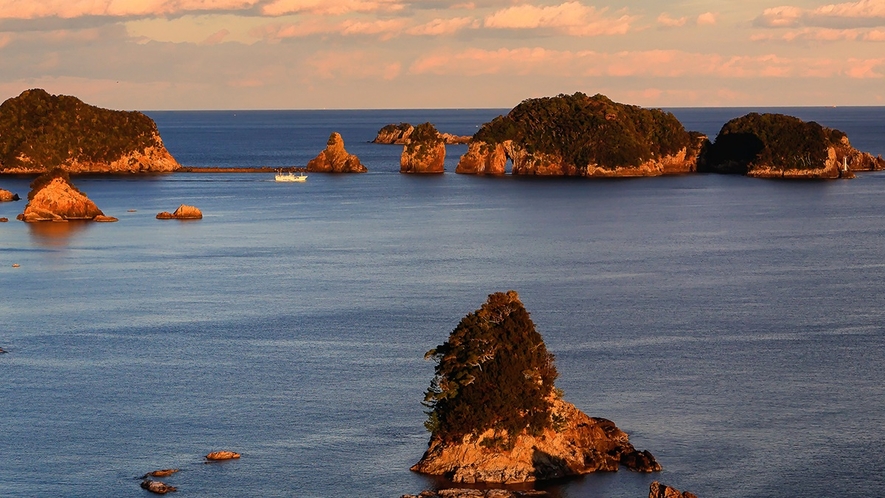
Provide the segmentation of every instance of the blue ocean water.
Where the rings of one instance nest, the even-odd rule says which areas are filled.
[[[179,487],[178,496],[394,497],[445,484],[408,471],[427,445],[421,401],[434,367],[422,354],[443,341],[463,315],[477,308],[491,292],[516,289],[556,358],[565,397],[589,414],[614,420],[639,448],[652,451],[665,468],[660,474],[602,473],[545,485],[559,497],[643,497],[653,479],[708,497],[877,496],[885,484],[885,366],[883,322],[885,311],[885,173],[865,173],[850,181],[784,182],[711,175],[600,181],[541,178],[484,178],[452,174],[463,145],[450,147],[446,175],[420,177],[398,174],[399,147],[367,144],[385,123],[431,121],[446,133],[467,134],[504,110],[386,111],[151,112],[170,151],[186,166],[301,166],[320,151],[333,130],[371,171],[363,175],[311,175],[306,184],[278,184],[261,174],[179,174],[142,177],[81,177],[74,180],[107,214],[121,218],[115,224],[0,224],[0,349],[0,476],[0,496],[145,496],[136,477],[159,468],[179,467],[182,472],[163,480]],[[800,108],[777,110],[841,129],[862,149],[885,155],[885,108]],[[713,135],[724,122],[748,109],[672,109],[687,127]],[[199,206],[206,217],[196,222],[158,221],[153,216],[183,203]],[[242,459],[217,465],[202,465],[202,455],[221,448],[239,451]],[[29,178],[0,177],[0,187],[27,194]],[[24,207],[23,202],[0,204],[0,215],[13,219]]]

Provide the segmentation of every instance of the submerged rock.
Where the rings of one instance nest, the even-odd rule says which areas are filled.
[[[445,143],[441,135],[431,123],[424,123],[415,128],[411,135],[409,140],[404,146],[401,158],[401,173],[411,173],[428,174],[443,173],[446,153]]]
[[[117,221],[116,218],[104,216],[103,212],[90,200],[71,183],[69,175],[60,168],[56,168],[34,180],[31,185],[32,189],[28,196],[29,201],[25,208],[23,213],[18,216],[19,220],[27,222],[50,221],[87,220],[106,221]]]
[[[167,477],[175,473],[179,472],[179,469],[162,469],[160,470],[156,470],[148,473],[142,476],[141,479],[146,479],[149,477]]]
[[[146,479],[141,482],[140,487],[150,492],[157,494],[166,494],[172,492],[176,492],[177,488],[173,486],[164,483],[160,481],[156,481],[148,479]]]
[[[697,155],[704,138],[701,134],[686,131],[681,123],[670,112],[617,103],[602,95],[590,97],[582,93],[546,98],[525,100],[507,114],[483,125],[471,139],[467,153],[461,157],[455,172],[463,174],[494,175],[504,174],[507,161],[512,161],[512,175],[607,177],[632,177],[690,173],[696,170]]]
[[[58,167],[72,173],[135,173],[176,171],[180,166],[164,146],[154,121],[142,113],[108,110],[89,105],[72,96],[52,95],[41,89],[26,90],[17,97],[6,100],[0,107],[0,173],[41,174]]]
[[[366,167],[362,164],[357,156],[349,153],[345,150],[343,138],[339,133],[333,132],[327,142],[327,147],[315,158],[309,161],[307,165],[307,172],[350,173],[364,173],[368,171]]]
[[[237,459],[241,457],[241,454],[231,451],[215,451],[217,452],[212,452],[206,455],[205,458],[210,461],[220,461],[224,460]]]
[[[653,481],[650,486],[648,498],[697,498],[697,496],[689,492],[680,492],[679,490],[662,484],[657,481]]]
[[[197,207],[188,205],[182,204],[173,213],[165,212],[158,213],[156,217],[158,219],[202,219],[202,212]]]

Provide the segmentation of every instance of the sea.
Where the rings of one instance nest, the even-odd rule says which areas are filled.
[[[369,143],[385,124],[433,122],[442,132],[469,135],[506,109],[449,109],[445,110],[273,111],[150,111],[170,152],[186,167],[304,166],[336,131],[370,171],[352,175],[310,174],[307,183],[275,183],[269,173],[193,173],[74,177],[74,183],[117,223],[24,224],[15,220],[26,201],[0,204],[0,276],[0,396],[0,497],[145,497],[139,477],[156,469],[181,469],[163,481],[178,488],[177,497],[397,497],[450,484],[409,470],[428,446],[423,399],[435,367],[423,354],[443,342],[464,315],[478,308],[492,292],[516,290],[556,360],[563,397],[588,414],[612,420],[664,466],[660,473],[599,473],[534,486],[558,498],[644,498],[653,479],[706,498],[811,496],[882,497],[885,478],[885,172],[860,173],[855,180],[781,181],[709,174],[631,179],[480,177],[453,173],[464,146],[449,146],[444,175],[418,176],[399,174],[400,146]],[[858,149],[885,155],[885,107],[819,108],[670,108],[686,127],[714,136],[725,121],[749,112],[781,112],[843,130]],[[199,221],[156,220],[156,214],[182,204],[196,205],[205,216]],[[26,198],[32,178],[4,176],[0,186]],[[240,452],[239,460],[205,465],[203,456],[218,449]]]

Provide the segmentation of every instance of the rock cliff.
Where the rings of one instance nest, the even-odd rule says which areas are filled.
[[[29,174],[42,174],[57,166],[71,173],[135,173],[176,171],[180,166],[165,148],[153,120],[141,113],[109,110],[87,105],[75,97],[51,95],[40,89],[32,89],[6,101],[0,107],[0,173]]]
[[[443,173],[446,153],[445,143],[441,135],[431,123],[425,123],[417,126],[411,134],[409,140],[404,146],[401,158],[401,173],[411,173],[428,174]]]
[[[71,184],[68,174],[60,168],[56,168],[34,180],[31,185],[32,189],[28,196],[29,201],[25,208],[23,213],[18,216],[19,220],[27,222],[48,221],[86,220],[101,221],[116,221],[116,218],[108,217],[84,194]]]
[[[358,157],[349,153],[345,150],[343,138],[339,133],[333,132],[327,142],[327,147],[315,158],[309,161],[307,165],[307,172],[314,172],[347,173],[364,173],[368,171],[366,167],[362,165]]]
[[[512,161],[512,175],[526,175],[602,177],[626,177],[689,173],[696,170],[697,157],[703,138],[700,134],[688,132],[672,114],[658,109],[647,109],[613,102],[602,94],[590,97],[580,93],[549,98],[531,99],[522,102],[507,114],[483,125],[470,141],[468,151],[459,161],[456,174],[505,174],[507,160]]]
[[[841,131],[824,127],[815,122],[805,122],[797,118],[781,114],[767,114],[751,113],[727,122],[719,132],[714,143],[706,143],[699,159],[698,171],[732,174],[739,174],[760,178],[817,179],[852,178],[854,171],[885,170],[885,160],[860,151],[852,147],[846,135]]]
[[[661,467],[650,453],[637,451],[629,441],[628,435],[619,429],[609,420],[589,417],[572,405],[557,399],[553,404],[552,416],[561,423],[559,427],[546,429],[538,435],[519,434],[511,450],[491,450],[484,442],[496,437],[492,429],[478,436],[467,436],[459,443],[453,444],[433,439],[423,458],[410,469],[425,474],[440,475],[458,483],[515,483],[559,478],[601,471],[617,471],[622,464],[630,470],[642,472],[660,471]]]
[[[383,144],[391,144],[404,145],[410,140],[410,136],[416,127],[408,123],[400,123],[398,124],[389,124],[380,129],[372,143]],[[446,144],[465,144],[469,142],[472,137],[455,135],[447,133],[439,133]]]
[[[649,452],[639,452],[630,443],[627,435],[608,420],[590,417],[563,400],[553,384],[557,375],[553,355],[549,353],[516,292],[494,293],[480,309],[464,317],[445,343],[428,352],[426,356],[438,362],[431,385],[425,394],[425,406],[431,408],[426,426],[431,433],[429,446],[420,461],[412,467],[413,471],[441,476],[459,483],[513,483],[551,479],[600,471],[617,471],[622,464],[632,470],[644,472],[660,471],[661,467]]]

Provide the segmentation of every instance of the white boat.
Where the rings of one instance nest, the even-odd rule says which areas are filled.
[[[275,175],[275,182],[306,182],[308,176],[301,173],[297,176],[292,172],[284,173],[281,169]]]

